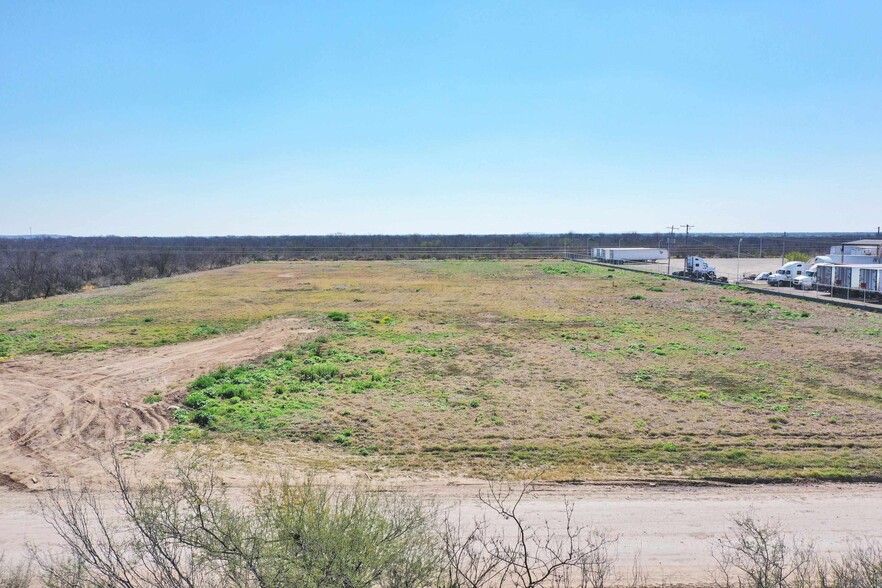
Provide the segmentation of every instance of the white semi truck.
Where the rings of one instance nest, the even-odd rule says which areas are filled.
[[[685,259],[685,270],[681,271],[671,272],[675,276],[680,276],[709,281],[728,282],[727,278],[717,276],[715,267],[709,265],[704,258],[697,256],[690,256]]]
[[[798,288],[804,290],[809,290],[814,289],[817,283],[816,275],[818,265],[815,264],[810,267],[801,275],[799,275],[793,279],[792,284],[794,288]]]
[[[803,262],[794,261],[786,263],[773,273],[768,279],[769,286],[787,286],[792,285],[794,281],[798,276],[802,276],[804,272],[808,269],[808,264]]]

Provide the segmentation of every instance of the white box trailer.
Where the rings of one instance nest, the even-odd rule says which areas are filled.
[[[819,287],[831,288],[856,289],[860,287],[860,274],[859,269],[866,267],[859,265],[823,263],[817,265],[817,283]]]
[[[839,265],[834,267],[833,282],[834,287],[849,289],[854,288],[857,284],[855,283],[853,270],[855,266],[845,265]]]
[[[657,261],[663,261],[668,259],[668,253],[667,249],[646,248],[599,247],[591,249],[592,258],[609,263],[622,263],[648,261],[652,262]]]
[[[877,299],[882,298],[882,264],[830,264],[826,263],[818,265],[816,277],[819,290],[828,291],[833,295],[849,298],[866,298]]]
[[[817,263],[816,275],[817,285],[819,289],[828,290],[833,286],[833,277],[835,265],[831,263]]]
[[[876,296],[882,295],[882,268],[868,268],[859,268],[859,287],[863,290]]]
[[[855,264],[853,265],[844,265],[836,266],[834,277],[834,285],[855,290],[866,290],[871,289],[869,284],[878,285],[878,273],[882,268],[882,264]]]

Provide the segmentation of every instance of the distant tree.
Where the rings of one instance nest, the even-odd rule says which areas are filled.
[[[158,277],[166,277],[171,275],[176,256],[172,251],[161,251],[149,255],[149,264],[155,269]]]
[[[812,257],[809,254],[794,250],[789,252],[785,254],[785,258],[789,261],[806,262]]]

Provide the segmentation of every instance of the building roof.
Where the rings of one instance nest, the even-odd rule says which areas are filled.
[[[865,246],[872,246],[876,247],[878,246],[882,246],[882,239],[860,239],[862,240],[853,241],[844,243],[844,245]]]
[[[610,247],[598,246],[591,248],[602,249],[620,251],[663,251],[663,248],[639,247]]]

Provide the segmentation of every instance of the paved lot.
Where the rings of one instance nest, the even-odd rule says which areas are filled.
[[[829,293],[814,291],[804,291],[789,287],[772,287],[763,281],[743,280],[744,275],[756,274],[766,271],[773,271],[782,265],[780,258],[743,258],[739,259],[731,258],[707,258],[708,263],[717,269],[717,275],[728,279],[730,283],[736,283],[736,276],[741,275],[743,279],[737,280],[741,285],[759,290],[771,290],[776,292],[789,294],[809,299],[830,300],[839,300],[874,309],[882,309],[882,303],[865,300],[861,297],[853,298],[832,298]],[[660,263],[628,264],[628,268],[638,269],[663,274],[667,273],[668,262]],[[672,258],[670,265],[671,272],[684,270],[684,258]]]
[[[757,274],[764,271],[773,271],[781,265],[780,258],[741,258],[740,260],[732,258],[708,258],[707,260],[710,265],[717,268],[717,276],[723,276],[733,282],[738,274]],[[668,266],[667,262],[661,263],[634,264],[627,266],[659,273],[666,273]],[[673,258],[670,264],[671,272],[684,270],[684,258]]]

